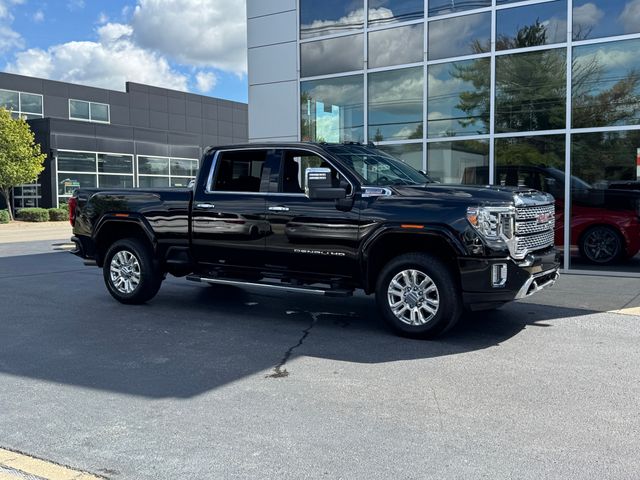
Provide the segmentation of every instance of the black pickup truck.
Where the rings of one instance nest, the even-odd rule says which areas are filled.
[[[75,254],[103,269],[105,284],[113,297],[123,303],[144,303],[156,295],[167,273],[199,282],[251,286],[344,297],[361,288],[367,294],[375,293],[381,315],[396,332],[409,337],[426,338],[442,333],[455,324],[464,308],[483,311],[532,294],[556,282],[559,267],[553,243],[555,216],[553,196],[527,188],[437,184],[422,173],[370,145],[346,144],[283,143],[238,145],[206,149],[193,189],[79,189],[70,201],[70,219],[74,229]]]

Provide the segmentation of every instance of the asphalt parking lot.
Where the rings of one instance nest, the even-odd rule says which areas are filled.
[[[112,300],[105,290],[99,269],[84,267],[79,259],[53,248],[50,241],[0,247],[0,446],[114,479],[260,479],[273,478],[414,479],[485,478],[552,479],[581,478],[640,479],[640,368],[640,318],[633,309],[640,306],[640,279],[565,276],[553,290],[495,312],[470,315],[448,336],[438,341],[415,341],[394,337],[379,324],[372,299],[360,295],[347,300],[198,285],[171,277],[154,300],[145,306],[123,306]],[[624,308],[624,314],[606,312]]]

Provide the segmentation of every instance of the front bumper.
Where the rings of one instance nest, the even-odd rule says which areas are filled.
[[[554,247],[546,250],[530,254],[522,261],[516,261],[511,258],[482,259],[474,258],[460,258],[459,263],[464,304],[472,308],[504,303],[527,297],[553,285],[558,278],[560,265],[557,254]],[[494,265],[506,265],[506,280],[503,285],[496,286],[493,281],[493,273]]]

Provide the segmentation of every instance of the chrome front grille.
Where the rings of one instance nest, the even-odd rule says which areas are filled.
[[[518,259],[524,259],[528,253],[553,246],[554,242],[555,218],[555,208],[554,204],[547,204],[543,205],[530,205],[516,208],[515,229],[515,234],[512,245],[511,252],[514,257]]]

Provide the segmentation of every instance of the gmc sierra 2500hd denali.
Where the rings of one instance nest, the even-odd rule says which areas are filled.
[[[474,310],[490,309],[537,292],[557,281],[559,267],[553,243],[555,221],[553,196],[526,188],[436,184],[427,176],[372,146],[359,144],[289,143],[240,145],[210,148],[204,153],[193,189],[78,189],[69,203],[77,255],[103,269],[105,284],[113,297],[123,303],[143,303],[154,297],[167,273],[200,282],[252,286],[337,296],[351,295],[356,288],[375,294],[382,317],[399,334],[419,338],[433,337],[454,326],[464,307]]]

